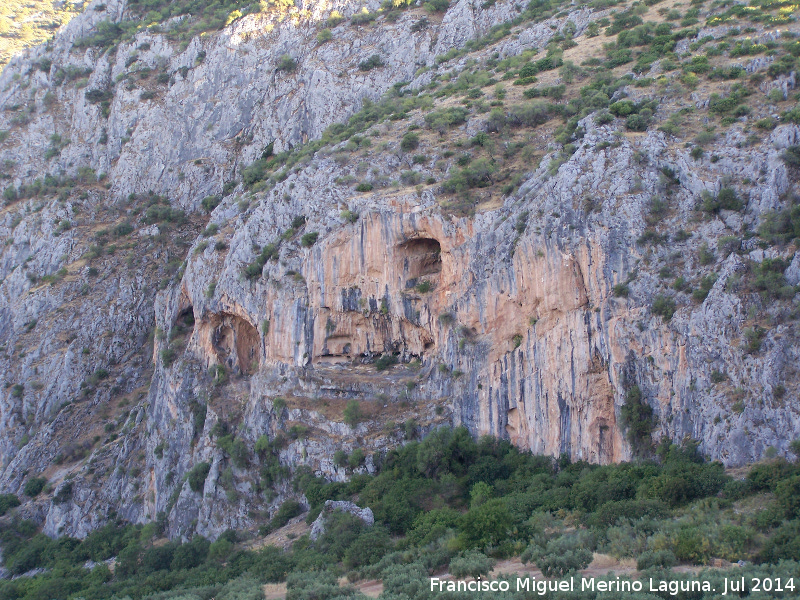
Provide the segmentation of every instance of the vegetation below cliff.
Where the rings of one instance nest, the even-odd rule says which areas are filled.
[[[725,1],[562,1],[393,3],[302,9],[291,4],[144,0],[94,5],[51,43],[14,60],[2,74],[0,122],[0,233],[4,240],[0,265],[0,487],[13,514],[36,524],[8,523],[3,562],[15,575],[40,566],[51,571],[3,586],[74,585],[73,595],[143,593],[236,580],[260,554],[244,547],[294,515],[304,501],[312,519],[325,499],[352,499],[373,509],[380,524],[334,551],[303,540],[281,559],[289,572],[323,561],[373,577],[368,564],[397,549],[412,564],[425,553],[443,558],[425,570],[484,560],[473,552],[543,561],[550,555],[585,563],[583,548],[660,563],[705,563],[714,558],[772,561],[791,555],[798,514],[790,505],[797,475],[793,462],[769,463],[779,481],[740,483],[675,443],[692,436],[704,454],[732,466],[796,454],[800,344],[800,116],[796,86],[800,34],[790,1],[758,0],[745,7]],[[461,430],[386,452],[445,422],[508,439],[474,446]],[[193,539],[199,554],[191,573],[172,564],[182,545],[165,539]],[[85,571],[81,561],[115,557],[117,569]],[[565,451],[574,462],[525,455],[508,444],[553,456]],[[588,464],[657,457],[659,462],[597,467]],[[41,531],[88,538],[84,543],[32,536]],[[91,549],[105,520],[106,551]],[[229,555],[242,543],[242,568]],[[83,590],[92,576],[100,591]]]
[[[309,506],[305,521],[315,520],[325,500],[348,499],[373,509],[377,521],[372,528],[347,513],[335,512],[327,517],[325,533],[314,542],[306,535],[295,540],[290,550],[261,545],[240,532],[229,531],[211,544],[199,535],[185,543],[162,539],[160,523],[131,526],[118,519],[81,540],[43,536],[33,523],[14,517],[14,497],[3,496],[3,510],[10,510],[0,527],[0,541],[9,575],[29,575],[0,583],[0,597],[25,600],[59,598],[263,598],[263,583],[288,581],[288,597],[294,600],[355,596],[354,588],[336,582],[344,573],[352,583],[365,578],[383,580],[385,599],[402,593],[412,598],[429,598],[427,576],[448,571],[458,577],[487,575],[497,558],[517,556],[536,565],[547,577],[560,577],[587,567],[595,552],[636,559],[639,570],[660,573],[676,564],[707,565],[714,559],[754,561],[762,567],[741,570],[741,574],[799,577],[800,565],[784,561],[797,558],[800,547],[800,464],[780,459],[755,465],[743,480],[727,476],[719,463],[705,463],[692,446],[661,445],[657,461],[602,466],[532,455],[491,437],[475,442],[465,429],[439,428],[421,442],[412,442],[386,455],[377,476],[355,475],[349,483],[330,483],[301,468],[293,483]],[[266,534],[304,510],[291,499],[261,531]]]

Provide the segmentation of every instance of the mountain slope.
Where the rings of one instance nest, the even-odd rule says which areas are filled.
[[[356,468],[373,472],[384,451],[442,423],[464,424],[475,434],[493,434],[534,452],[604,463],[650,455],[658,440],[696,439],[705,455],[735,466],[787,451],[800,432],[797,398],[797,193],[796,22],[781,2],[741,9],[717,3],[651,4],[474,3],[463,0],[448,8],[360,5],[265,6],[258,12],[213,22],[198,14],[160,14],[148,28],[140,7],[121,3],[93,6],[66,26],[50,47],[37,47],[11,61],[0,78],[4,205],[0,332],[5,383],[0,400],[2,491],[18,493],[40,473],[51,483],[47,493],[21,507],[51,534],[85,535],[113,514],[138,523],[161,518],[172,538],[196,532],[214,538],[229,528],[252,529],[294,493],[286,471],[304,464],[336,481],[350,476],[336,460],[336,450],[365,452]]]

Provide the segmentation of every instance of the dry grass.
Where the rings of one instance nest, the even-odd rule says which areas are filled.
[[[296,539],[306,534],[310,531],[310,526],[305,523],[305,514],[288,521],[288,524],[274,531],[262,538],[255,540],[245,547],[250,550],[256,551],[267,546],[272,546],[280,548],[284,550],[288,550]],[[284,588],[285,593],[285,583]]]
[[[264,600],[279,600],[286,597],[287,590],[285,581],[284,583],[268,583],[263,586],[264,596]]]

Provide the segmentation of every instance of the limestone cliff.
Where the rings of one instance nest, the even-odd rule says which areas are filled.
[[[622,408],[637,397],[653,411],[651,441],[696,439],[707,456],[733,466],[784,453],[799,434],[797,302],[800,262],[793,243],[765,243],[755,232],[797,193],[797,174],[783,153],[800,142],[800,127],[787,119],[757,138],[746,136],[752,123],[775,112],[765,99],[694,154],[683,141],[687,133],[657,129],[687,104],[686,95],[671,94],[679,74],[646,93],[635,81],[668,73],[657,62],[619,87],[607,101],[660,99],[648,127],[629,130],[600,109],[576,118],[567,144],[551,122],[496,143],[491,160],[520,176],[501,194],[490,174],[473,194],[474,208],[456,211],[445,183],[460,172],[457,152],[483,152],[497,114],[478,107],[438,133],[426,115],[459,105],[439,95],[369,125],[357,141],[332,138],[270,178],[247,182],[247,165],[296,152],[392,89],[398,98],[417,98],[445,72],[452,81],[478,64],[517,57],[565,37],[578,43],[563,54],[576,60],[599,47],[585,31],[610,13],[577,4],[547,18],[515,21],[510,35],[490,37],[524,9],[509,0],[487,3],[459,0],[442,15],[413,8],[388,19],[375,3],[322,3],[244,16],[218,32],[176,45],[162,29],[144,28],[109,50],[79,43],[106,21],[122,21],[131,15],[124,1],[94,4],[60,31],[53,42],[13,58],[0,77],[0,147],[7,203],[0,213],[0,342],[5,385],[0,390],[0,491],[20,494],[28,477],[44,473],[52,489],[22,507],[52,534],[84,535],[113,514],[138,522],[162,519],[173,537],[255,528],[293,491],[284,469],[304,466],[335,480],[378,466],[383,452],[440,424],[465,424],[475,435],[492,434],[537,453],[595,462],[623,461],[635,456]],[[380,15],[369,24],[333,24],[329,41],[316,37],[331,12]],[[768,297],[753,278],[766,265],[781,283],[779,297]],[[766,80],[759,99],[779,88],[787,99],[795,86],[793,74]],[[523,100],[522,87],[484,87],[501,105]],[[708,109],[712,87],[699,87],[685,114]],[[346,468],[334,451],[364,450],[364,461]],[[733,193],[738,203],[700,211],[699,204]],[[726,36],[727,28],[696,30],[688,42]],[[557,87],[568,75],[554,72],[539,77]],[[358,401],[362,416],[342,416],[350,400]],[[402,147],[408,132],[417,132],[413,153]],[[766,24],[757,32],[764,41],[774,34]],[[771,64],[749,64],[752,73]]]

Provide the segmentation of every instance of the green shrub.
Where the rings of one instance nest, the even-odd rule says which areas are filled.
[[[791,299],[795,294],[795,287],[789,286],[784,273],[789,264],[778,258],[771,259],[767,258],[760,263],[751,263],[750,268],[749,283],[752,288],[760,293],[763,298],[768,299]]]
[[[355,448],[350,455],[348,459],[348,465],[351,469],[355,470],[363,465],[366,457],[364,451],[360,448]]]
[[[401,149],[405,152],[409,152],[414,150],[418,148],[419,144],[419,137],[416,133],[412,132],[407,132],[403,137],[400,145]]]
[[[388,369],[389,367],[398,363],[398,359],[395,355],[391,354],[384,354],[375,361],[375,366],[378,371],[382,371]]]
[[[716,202],[719,209],[738,211],[743,208],[743,203],[738,197],[735,190],[731,188],[721,188],[716,198]]]
[[[12,494],[0,494],[0,516],[4,515],[10,510],[20,505],[20,500],[16,495]]]
[[[470,509],[462,518],[460,525],[461,533],[459,537],[466,548],[482,548],[488,545],[496,545],[506,538],[513,522],[511,515],[505,502],[501,499],[492,499],[479,506]]]
[[[709,249],[708,245],[705,241],[700,247],[698,253],[698,258],[700,265],[705,266],[709,265],[715,262],[716,257],[713,251]]]
[[[323,570],[311,572],[296,572],[289,575],[286,580],[287,589],[286,600],[343,600],[353,593],[351,587],[340,587],[334,572]]]
[[[112,230],[112,234],[116,237],[123,237],[128,235],[133,232],[134,228],[132,224],[128,222],[124,222],[115,226]]]
[[[648,117],[640,113],[636,113],[638,114],[631,115],[626,118],[626,127],[628,130],[641,132],[646,130],[648,126],[650,121]]]
[[[343,558],[343,563],[346,568],[352,569],[377,563],[388,553],[392,550],[394,545],[390,536],[386,529],[378,524],[360,534],[355,543],[350,546],[345,552]]]
[[[211,465],[207,462],[202,462],[195,465],[187,474],[187,480],[192,491],[198,493],[202,491],[206,479],[210,471]]]
[[[713,274],[702,277],[699,284],[699,287],[692,292],[693,299],[698,302],[703,302],[708,295],[717,279],[716,275]]]
[[[428,113],[425,117],[426,124],[432,129],[437,131],[442,135],[451,127],[464,123],[468,114],[466,109],[459,107],[453,107],[439,110]]]
[[[667,237],[666,234],[662,235],[658,233],[652,228],[649,228],[643,232],[643,233],[637,240],[637,244],[661,244],[665,242]]]
[[[610,44],[607,54],[607,58],[606,65],[610,68],[614,68],[628,63],[633,60],[633,54],[631,50],[627,48],[618,48]]]
[[[608,107],[609,112],[614,115],[618,117],[626,117],[632,114],[636,111],[636,106],[632,101],[628,100],[622,100],[615,102]]]
[[[671,550],[655,550],[657,551],[648,550],[641,554],[637,561],[637,569],[643,570],[655,567],[669,568],[677,565],[677,559]]]
[[[272,443],[267,435],[261,435],[256,441],[254,446],[254,450],[257,455],[263,459],[265,457],[271,452],[273,447]]]
[[[8,202],[12,202],[18,200],[18,194],[17,189],[13,186],[9,186],[4,189],[3,194],[3,198]]]
[[[295,500],[290,499],[283,503],[273,517],[270,523],[271,529],[277,529],[284,526],[293,518],[303,513],[303,506]]]
[[[285,54],[280,57],[276,70],[277,71],[292,72],[296,70],[297,66],[298,66],[297,61],[288,54]]]
[[[359,63],[359,69],[362,71],[369,71],[375,68],[384,66],[384,63],[380,56],[376,54],[374,54],[367,59]]]
[[[800,518],[800,475],[795,475],[779,482],[775,487],[775,495],[778,502],[785,512],[787,519]]]
[[[277,245],[271,242],[263,247],[258,257],[244,269],[244,275],[249,279],[255,278],[261,276],[265,265],[269,260],[277,260],[279,256],[279,249]]]
[[[331,28],[335,27],[343,21],[344,21],[344,18],[338,10],[334,10],[331,14],[326,21],[326,27]]]
[[[319,234],[318,232],[310,232],[303,235],[301,239],[301,245],[304,247],[309,247],[313,246],[316,242],[318,238]]]
[[[789,147],[785,149],[781,155],[781,157],[784,161],[787,167],[794,168],[800,167],[800,145],[795,145]]]
[[[305,224],[307,219],[304,215],[299,215],[294,217],[293,218],[291,224],[291,228],[295,230],[302,228]]]
[[[87,101],[93,104],[108,101],[113,97],[113,91],[109,89],[90,89],[85,92],[85,97]]]
[[[734,110],[739,102],[739,96],[735,94],[725,97],[713,92],[709,99],[709,113],[725,114]]]
[[[340,449],[335,451],[333,459],[334,463],[337,467],[343,467],[347,466],[348,462],[348,457],[347,453]]]
[[[756,121],[755,124],[759,129],[770,130],[774,129],[778,124],[776,120],[770,117],[766,117]]]
[[[423,4],[425,8],[429,13],[440,12],[445,12],[449,7],[449,0],[429,0]]]
[[[290,438],[294,440],[295,439],[304,439],[308,436],[309,428],[303,425],[299,424],[295,424],[290,427],[288,433]]]
[[[788,123],[800,124],[800,104],[796,104],[793,108],[785,112],[781,116],[781,121]]]
[[[227,456],[229,456],[237,468],[242,469],[246,468],[249,463],[249,452],[245,443],[241,438],[234,437],[232,434],[225,434],[219,436],[217,440],[217,446],[223,450]]]
[[[767,540],[759,555],[759,559],[765,562],[773,563],[777,563],[781,560],[795,560],[800,554],[800,519],[795,519],[790,521],[786,522],[773,533]]]
[[[787,209],[768,213],[763,216],[763,220],[758,229],[759,236],[772,243],[785,243],[800,237],[800,204],[797,204]]]
[[[525,562],[534,562],[546,577],[563,577],[569,573],[574,572],[587,567],[593,558],[593,554],[591,550],[585,547],[586,543],[580,536],[573,534],[564,536],[548,541],[544,547],[534,543],[523,553],[522,557]]]
[[[764,330],[757,326],[744,330],[744,339],[745,337],[744,348],[745,352],[749,354],[754,354],[760,351],[763,338],[766,334]]]
[[[331,40],[333,36],[331,30],[328,28],[323,28],[317,35],[316,40],[319,45],[323,44]]]
[[[233,549],[233,542],[228,539],[222,537],[210,544],[208,551],[208,557],[209,561],[219,563],[225,562],[232,553]]]
[[[736,236],[723,236],[718,239],[717,246],[719,251],[726,256],[741,249],[741,239]]]
[[[545,103],[540,101],[534,101],[510,107],[506,116],[506,122],[513,127],[519,126],[534,127],[547,122],[553,117],[553,111],[551,107]]]
[[[379,17],[377,12],[369,12],[367,8],[363,7],[361,12],[355,13],[351,18],[351,23],[354,25],[364,25],[370,23]]]
[[[672,240],[679,243],[687,240],[693,237],[691,233],[687,232],[683,229],[680,229],[672,236]]]
[[[449,325],[455,322],[455,318],[453,314],[449,312],[442,312],[438,317],[439,322],[443,325]]]
[[[207,404],[195,401],[190,404],[190,408],[192,413],[192,418],[195,434],[196,435],[203,431],[207,413]]]
[[[621,518],[635,521],[646,518],[658,519],[666,517],[669,512],[668,507],[660,500],[653,500],[643,499],[639,500],[629,499],[606,502],[598,507],[589,521],[602,527],[614,526]]]
[[[420,513],[414,520],[412,527],[407,536],[408,541],[414,545],[419,546],[424,546],[441,538],[450,530],[456,529],[461,516],[459,512],[449,508],[440,508]]]
[[[612,290],[615,297],[629,297],[629,289],[628,285],[624,283],[620,283],[613,286]]]
[[[488,187],[494,184],[494,176],[497,170],[496,164],[489,158],[483,157],[473,162],[470,166],[459,170],[442,183],[442,190],[446,193],[460,193],[475,188],[481,188]]]
[[[475,579],[488,576],[497,562],[484,554],[476,550],[469,550],[451,559],[449,567],[450,573],[457,578],[462,578],[471,577]]]
[[[201,203],[202,207],[206,212],[210,212],[219,205],[221,201],[221,197],[217,195],[212,195],[204,198]]]
[[[723,487],[728,479],[725,475],[724,469],[720,463],[697,463],[682,461],[667,462],[666,468],[657,476],[642,483],[639,492],[643,497],[661,500],[671,507],[681,506],[698,498],[707,497],[718,493]]]
[[[349,400],[343,412],[343,416],[344,422],[354,428],[364,417],[360,403],[355,400]]]
[[[359,213],[348,210],[345,210],[340,213],[340,217],[344,220],[349,223],[355,223],[359,218]]]
[[[40,477],[32,477],[27,480],[24,486],[23,491],[24,494],[32,498],[38,496],[42,491],[47,483],[47,479]]]
[[[667,322],[671,320],[676,310],[676,304],[673,298],[659,294],[654,298],[651,310],[653,314],[660,316]]]
[[[155,205],[147,208],[145,212],[144,221],[147,224],[162,223],[169,223],[180,224],[184,222],[186,218],[185,213],[181,210],[171,208],[173,207],[162,205]]]
[[[635,456],[644,456],[650,452],[652,443],[651,436],[656,424],[656,420],[652,407],[644,401],[642,391],[638,385],[633,385],[626,391],[624,403],[620,410],[620,423],[622,428],[626,433],[626,438],[630,444]]]
[[[54,495],[53,500],[54,504],[63,504],[71,499],[73,490],[72,482],[68,481],[62,484]]]
[[[173,363],[177,355],[176,350],[172,347],[169,346],[160,351],[160,356],[163,364],[165,368],[169,368]]]

